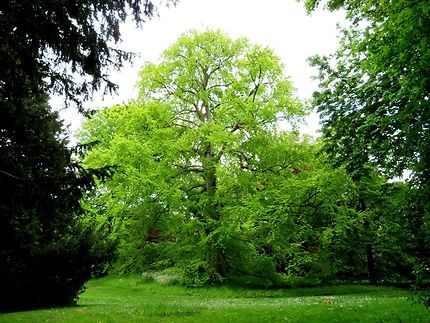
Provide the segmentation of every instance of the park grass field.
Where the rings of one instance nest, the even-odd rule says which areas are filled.
[[[0,322],[421,322],[430,322],[430,311],[426,311],[422,304],[412,304],[408,291],[389,287],[377,287],[361,285],[346,285],[312,288],[264,290],[244,289],[226,286],[217,286],[201,288],[191,288],[175,285],[165,285],[155,282],[148,282],[139,276],[131,277],[108,277],[89,281],[86,290],[81,296],[77,307],[47,309],[21,312],[0,314]]]

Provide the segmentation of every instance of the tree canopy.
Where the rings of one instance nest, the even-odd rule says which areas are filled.
[[[0,294],[0,311],[23,309],[45,306],[73,304],[82,290],[82,286],[91,276],[92,266],[97,262],[97,255],[93,251],[95,239],[89,227],[85,228],[82,224],[82,209],[79,202],[84,190],[90,189],[93,183],[91,174],[85,172],[73,161],[71,152],[67,145],[62,125],[58,120],[57,114],[51,112],[47,102],[47,96],[39,96],[25,101],[25,111],[14,111],[14,118],[7,118],[9,124],[0,133],[0,230],[0,283],[2,287]],[[2,127],[5,119],[0,120]]]
[[[344,5],[352,24],[351,28],[344,31],[340,46],[336,54],[328,58],[317,57],[312,60],[313,64],[319,67],[321,90],[315,94],[314,106],[322,113],[323,132],[332,155],[340,163],[347,162],[351,170],[369,162],[375,163],[391,175],[401,176],[404,170],[411,170],[417,180],[423,183],[429,183],[430,139],[430,117],[429,100],[430,82],[429,78],[430,28],[425,22],[430,19],[430,6],[426,1],[368,1],[345,1]]]
[[[177,42],[165,51],[159,64],[147,63],[140,72],[139,97],[126,105],[103,109],[85,122],[80,141],[84,144],[94,143],[84,160],[85,167],[115,166],[117,170],[113,177],[88,196],[84,207],[102,223],[101,227],[120,239],[120,267],[126,271],[138,271],[176,266],[182,267],[189,284],[220,280],[237,275],[250,275],[273,283],[277,273],[293,277],[311,273],[322,276],[345,269],[342,260],[335,266],[323,266],[332,255],[328,250],[342,237],[330,234],[322,241],[321,234],[335,229],[342,233],[350,222],[359,221],[348,206],[355,199],[351,182],[343,172],[326,167],[321,159],[315,157],[318,145],[294,132],[280,131],[277,122],[283,118],[293,124],[307,111],[294,96],[292,84],[284,75],[283,66],[271,50],[251,44],[245,39],[232,40],[221,32],[211,31],[200,33],[193,31],[180,37]]]

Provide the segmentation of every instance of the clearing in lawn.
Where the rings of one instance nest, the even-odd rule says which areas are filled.
[[[109,277],[91,280],[87,285],[87,290],[82,294],[77,307],[48,309],[4,314],[0,314],[0,322],[430,322],[430,314],[422,304],[412,304],[407,290],[385,287],[378,287],[359,285],[346,285],[312,288],[264,290],[246,289],[223,286],[214,286],[202,288],[191,288],[175,285],[162,285],[156,282],[148,282],[140,277]]]

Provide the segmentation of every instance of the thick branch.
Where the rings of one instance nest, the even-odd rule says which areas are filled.
[[[282,171],[291,167],[295,161],[294,160],[288,163],[282,164],[276,164],[271,166],[267,168],[262,170],[262,172],[273,172],[274,174],[278,174]],[[274,169],[277,168],[276,170]]]
[[[251,91],[248,96],[249,98],[252,94],[252,102],[255,103],[256,96],[259,88],[261,84],[262,68],[260,64],[259,67],[259,73],[257,79],[256,77],[256,82],[257,80],[259,81],[255,84],[254,84],[255,86]]]

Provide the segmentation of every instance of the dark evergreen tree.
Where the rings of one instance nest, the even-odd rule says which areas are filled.
[[[33,90],[42,86],[53,92],[63,94],[81,107],[81,99],[87,97],[93,91],[104,87],[107,91],[115,90],[116,85],[111,82],[107,72],[109,68],[120,69],[124,62],[132,59],[132,54],[121,50],[111,44],[116,44],[121,40],[120,25],[132,16],[136,24],[140,25],[155,14],[156,8],[150,0],[126,0],[122,1],[104,0],[49,1],[39,0],[12,0],[0,2],[0,89],[10,97],[21,97],[23,87],[32,86]],[[175,3],[175,0],[169,0],[165,3]]]
[[[91,185],[91,176],[86,176],[75,167],[71,159],[72,153],[67,147],[67,141],[64,137],[64,131],[57,115],[51,112],[47,102],[47,96],[40,95],[23,101],[25,105],[19,108],[2,105],[2,117],[0,123],[0,200],[0,309],[15,309],[49,305],[66,305],[74,302],[84,283],[91,276],[91,265],[95,262],[91,232],[83,227],[80,220],[81,211],[79,203],[82,189]]]
[[[90,277],[91,267],[98,262],[94,249],[98,249],[97,253],[108,251],[102,244],[94,244],[91,230],[83,227],[79,217],[82,212],[79,203],[82,191],[91,185],[93,173],[80,169],[74,165],[62,125],[47,103],[49,93],[63,94],[66,102],[73,102],[82,109],[82,99],[88,98],[94,90],[104,89],[110,91],[117,86],[108,80],[108,68],[119,68],[133,55],[112,46],[121,40],[120,25],[131,15],[138,26],[157,11],[150,0],[126,0],[122,1],[102,0],[52,1],[36,0],[0,1],[0,287],[0,310],[56,305],[66,305],[74,302],[85,281]]]

